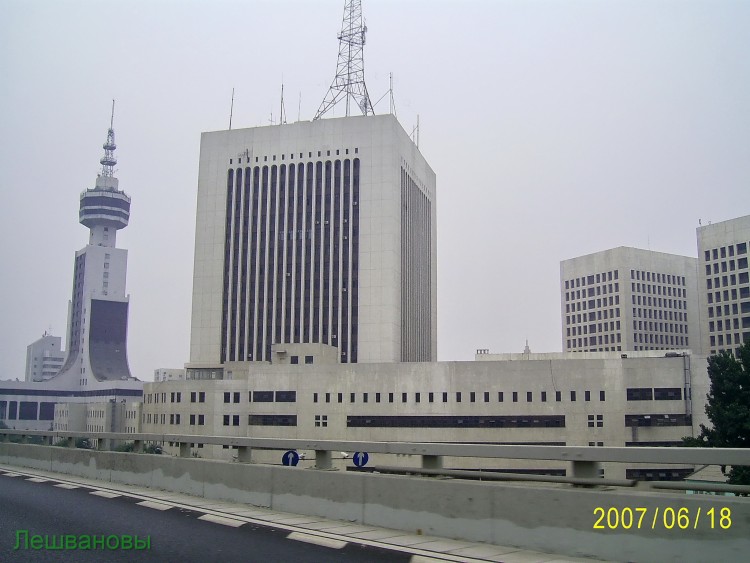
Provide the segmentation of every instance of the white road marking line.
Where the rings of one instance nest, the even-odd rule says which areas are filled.
[[[427,563],[444,562],[446,559],[440,559],[429,557],[419,555],[415,555],[410,558],[410,563]]]
[[[11,473],[7,472],[3,474],[8,477],[19,477],[22,475],[15,473]]]
[[[63,483],[58,483],[53,486],[65,489],[76,489],[80,487],[78,485],[74,485]]]
[[[116,493],[112,493],[107,491],[100,490],[96,490],[89,493],[92,495],[94,495],[106,498],[114,498],[122,496],[122,495]]]
[[[32,478],[28,478],[25,480],[32,482],[40,483],[49,481],[49,479],[33,477]]]
[[[320,536],[298,532],[292,532],[286,537],[290,539],[335,549],[340,549],[346,546],[348,542]]]
[[[162,503],[147,501],[137,502],[136,504],[153,509],[163,511],[169,510],[172,506]]]
[[[210,514],[204,514],[197,519],[232,527],[239,527],[245,524],[245,522],[236,519],[223,517]]]

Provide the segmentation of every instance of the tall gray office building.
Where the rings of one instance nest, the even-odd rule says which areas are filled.
[[[704,354],[715,354],[722,351],[734,353],[742,343],[750,341],[750,272],[748,261],[750,242],[750,215],[730,220],[699,227],[697,231],[698,258],[700,262],[699,275],[700,280],[699,297],[701,317],[701,346]]]
[[[435,173],[393,115],[366,115],[206,133],[201,135],[190,357],[188,369],[219,368],[229,362],[270,362],[272,344],[323,344],[336,348],[341,363],[370,362],[434,361],[436,357],[436,252]]]
[[[571,352],[683,349],[698,350],[699,323],[698,318],[696,268],[697,262],[695,258],[625,247],[620,247],[563,261],[560,265],[562,336],[562,351]]]

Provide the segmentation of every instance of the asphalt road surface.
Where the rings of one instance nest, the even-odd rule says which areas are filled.
[[[0,471],[0,561],[84,561],[247,562],[382,562],[409,562],[412,554],[359,545],[355,542],[331,542],[327,546],[325,538],[315,538],[281,529],[249,523],[228,525],[205,520],[207,514],[198,508],[194,510],[175,506],[162,510],[166,505],[149,505],[142,497],[114,496],[91,485],[64,489],[65,482],[43,479],[29,480],[28,476],[20,475],[13,477]],[[27,530],[29,536],[47,536],[54,545],[60,545],[60,536],[136,536],[141,540],[150,536],[150,549],[97,549],[85,550],[31,549],[31,541],[25,549],[23,535],[17,550],[18,531]]]

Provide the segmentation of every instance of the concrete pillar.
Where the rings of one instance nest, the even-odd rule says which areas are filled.
[[[191,443],[180,442],[179,445],[179,456],[182,457],[190,457],[191,455]]]
[[[443,461],[442,456],[432,455],[422,455],[422,468],[427,469],[443,469]]]
[[[589,478],[593,479],[599,477],[599,463],[594,461],[580,461],[576,460],[571,462],[571,477],[578,478]]]
[[[252,448],[248,446],[238,446],[237,449],[238,454],[237,456],[238,462],[243,463],[251,463],[251,454]]]
[[[331,461],[332,459],[331,452],[327,450],[315,450],[315,469],[324,470],[332,470],[332,465]]]

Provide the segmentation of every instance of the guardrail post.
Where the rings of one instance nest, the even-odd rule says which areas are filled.
[[[331,452],[327,450],[315,450],[315,469],[324,470],[329,470],[333,469],[331,461],[332,459]]]
[[[589,461],[575,460],[571,462],[571,476],[575,478],[591,478],[591,479],[599,477],[599,463],[594,461]]]
[[[179,456],[182,457],[190,457],[191,455],[191,443],[187,442],[180,442],[179,445]]]
[[[238,454],[237,455],[238,462],[245,463],[251,463],[251,454],[252,448],[248,446],[238,446],[237,449]]]
[[[443,461],[442,456],[434,455],[422,455],[422,469],[443,469]]]
[[[133,452],[136,453],[143,453],[144,448],[142,440],[134,440],[133,445]]]

